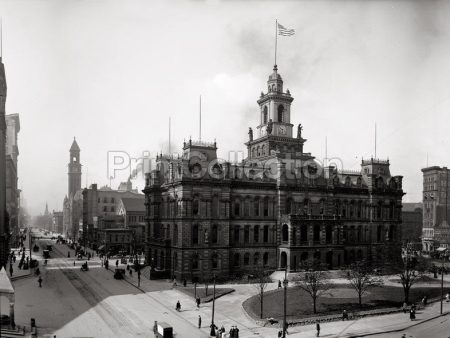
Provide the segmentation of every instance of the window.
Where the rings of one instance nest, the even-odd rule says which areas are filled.
[[[250,258],[250,254],[249,253],[245,253],[244,256],[244,265],[247,266],[249,265]]]
[[[198,235],[199,229],[198,225],[194,225],[192,231],[192,243],[194,244],[198,244],[198,239],[199,239]]]
[[[240,239],[240,228],[239,226],[235,226],[234,231],[234,241],[237,245],[239,243]]]
[[[313,238],[314,242],[320,242],[320,231],[321,233],[320,225],[315,225],[314,227],[314,231]]]
[[[383,230],[381,225],[379,225],[377,229],[377,240],[378,242],[382,242],[382,236]]]
[[[255,225],[253,230],[254,234],[254,238],[253,239],[254,243],[258,243],[259,241],[259,225]]]
[[[264,106],[263,115],[263,124],[267,124],[268,118],[268,110],[267,106]]]
[[[255,266],[259,265],[259,253],[255,253],[253,257],[253,265],[255,265]]]
[[[263,259],[263,265],[266,266],[268,265],[269,254],[266,252],[265,254],[264,252]]]
[[[194,199],[193,204],[193,215],[195,216],[199,214],[199,203],[198,199]]]
[[[264,243],[267,243],[269,240],[269,227],[270,226],[266,225],[264,227],[263,235],[263,239]]]
[[[107,201],[107,198],[105,196],[103,202],[105,203],[109,203]]]
[[[264,216],[269,216],[269,198],[267,197],[265,198],[264,199]]]
[[[249,243],[249,229],[250,231],[248,224],[246,227],[245,225],[244,232],[244,243]]]
[[[101,203],[101,199],[99,197],[98,199],[98,203]]]
[[[218,267],[218,255],[215,253],[214,252],[211,259],[212,263],[212,267],[213,269],[217,269]]]
[[[238,267],[240,264],[240,257],[239,253],[235,253],[233,259],[233,263],[235,267]]]
[[[292,210],[292,199],[290,198],[288,198],[286,202],[286,214],[291,214]]]
[[[247,198],[244,203],[244,216],[248,217],[250,214],[250,202]]]
[[[234,212],[235,216],[239,216],[240,214],[240,205],[239,201],[236,200],[234,203]]]
[[[111,203],[115,203],[115,200],[113,196],[111,199]]]
[[[104,212],[107,212],[107,206],[104,206],[103,209]]]
[[[284,122],[283,119],[284,121],[283,115],[284,111],[284,107],[283,105],[279,105],[278,108],[278,122]]]
[[[198,254],[194,254],[192,257],[192,268],[193,270],[197,270],[199,267],[199,259]]]
[[[111,206],[111,210],[110,208],[111,212],[115,212],[115,207],[113,206]]]
[[[212,229],[211,240],[213,244],[216,244],[218,240],[218,227],[216,224],[212,226]]]
[[[332,243],[332,226],[331,224],[327,224],[326,227],[326,243],[328,244]]]
[[[289,229],[287,224],[283,224],[282,229],[282,241],[287,242],[289,239]]]
[[[173,234],[173,241],[174,245],[177,245],[178,243],[178,225],[176,224],[174,225]]]
[[[254,216],[258,216],[256,217],[260,216],[259,209],[259,199],[256,199],[254,202]]]

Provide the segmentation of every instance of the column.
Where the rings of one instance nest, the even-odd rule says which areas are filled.
[[[15,324],[14,309],[14,302],[10,302],[9,307],[10,307],[10,311],[8,312],[10,312],[9,317],[10,315],[10,324],[11,328],[15,328]]]

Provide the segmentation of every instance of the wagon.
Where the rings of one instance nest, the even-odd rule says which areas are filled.
[[[154,329],[153,329],[156,338],[173,338],[173,328],[168,324],[164,322],[157,322],[155,321]]]

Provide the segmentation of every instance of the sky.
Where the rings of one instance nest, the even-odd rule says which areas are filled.
[[[296,32],[295,36],[278,38],[277,68],[293,97],[291,123],[303,125],[303,137],[307,139],[304,150],[321,159],[325,156],[325,138],[329,157],[340,158],[346,169],[359,170],[361,160],[375,155],[375,123],[377,127],[377,157],[391,160],[391,174],[404,176],[404,201],[414,202],[422,200],[422,168],[428,165],[449,165],[450,139],[448,135],[450,100],[450,20],[450,3],[444,1],[125,1],[0,0],[0,12],[3,24],[3,55],[8,87],[6,113],[20,113],[19,156],[19,186],[31,215],[42,213],[47,202],[50,210],[60,210],[68,189],[67,168],[70,148],[74,135],[80,147],[83,169],[82,186],[110,184],[108,169],[108,152],[126,152],[131,158],[138,158],[147,150],[151,155],[168,150],[169,116],[171,120],[172,151],[180,151],[184,139],[199,139],[199,96],[202,95],[202,140],[217,141],[219,155],[226,159],[229,151],[244,151],[249,126],[255,128],[259,119],[258,99],[272,70],[274,62],[275,19]],[[110,182],[114,188],[129,175],[125,169]],[[143,179],[141,175],[132,182],[134,187],[143,188]]]

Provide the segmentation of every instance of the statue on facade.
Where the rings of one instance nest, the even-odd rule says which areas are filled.
[[[300,139],[303,137],[301,136],[302,130],[303,128],[301,124],[298,125],[297,138]]]
[[[248,136],[249,134],[249,140],[252,141],[253,141],[253,131],[251,127],[249,127]]]
[[[208,231],[209,230],[205,229],[204,236],[204,242],[207,243],[208,243]]]
[[[267,128],[266,130],[268,135],[272,133],[273,126],[273,122],[271,118],[268,123]]]

